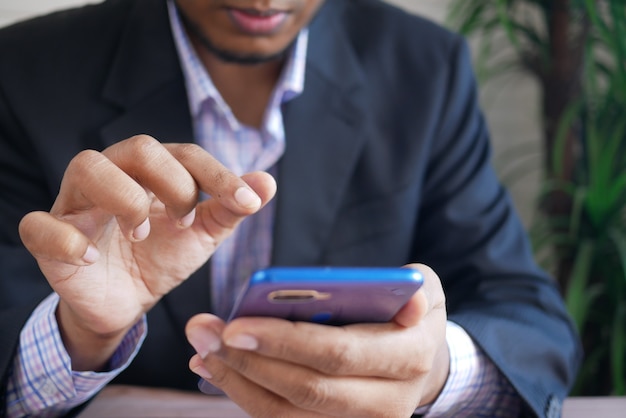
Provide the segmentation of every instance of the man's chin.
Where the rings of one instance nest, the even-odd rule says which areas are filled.
[[[195,38],[204,49],[226,63],[245,65],[255,65],[281,59],[285,57],[286,53],[293,42],[284,49],[274,53],[263,53],[245,52],[229,50],[219,47],[200,30],[184,13],[180,12],[180,17],[190,36]]]
[[[244,53],[234,51],[222,50],[210,44],[201,41],[203,47],[222,61],[227,63],[243,65],[255,65],[283,59],[286,55],[286,52],[288,48],[277,53],[271,54]]]

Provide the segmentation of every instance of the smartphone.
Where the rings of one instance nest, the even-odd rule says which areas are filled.
[[[238,297],[229,319],[245,316],[264,316],[277,317],[295,321],[306,321],[334,325],[342,325],[356,323],[389,322],[421,286],[424,279],[418,270],[408,268],[352,267],[274,267],[258,271],[252,275],[246,287]]]

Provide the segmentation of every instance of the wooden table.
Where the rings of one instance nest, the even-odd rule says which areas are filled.
[[[167,418],[248,418],[250,417],[228,398],[224,396],[212,396],[199,393],[177,391],[166,389],[151,389],[127,386],[110,385],[104,389],[81,414],[79,418]]]
[[[199,393],[192,393],[161,389],[152,389],[124,386],[109,386],[102,391],[80,416],[80,418],[110,418],[114,417],[129,418],[250,418],[241,409],[226,397],[210,396]],[[626,417],[626,397],[604,397],[600,398],[567,398],[563,410],[563,418],[621,418]]]
[[[576,397],[566,399],[563,409],[563,418],[581,418],[585,417],[602,418],[621,418],[626,417],[626,397]]]

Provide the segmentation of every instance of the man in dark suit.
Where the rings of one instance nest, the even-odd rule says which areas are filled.
[[[506,194],[490,167],[487,129],[479,111],[468,51],[462,39],[426,21],[374,0],[197,1],[111,0],[99,5],[60,13],[9,27],[0,31],[0,368],[2,372],[1,411],[12,416],[70,414],[112,379],[121,383],[195,389],[198,374],[255,416],[408,416],[414,413],[436,415],[558,416],[561,403],[574,379],[580,355],[578,341],[554,283],[535,266],[525,235]],[[274,319],[244,318],[226,325],[223,320],[242,281],[255,269],[268,265],[407,266],[423,271],[426,284],[390,323],[333,327]]]

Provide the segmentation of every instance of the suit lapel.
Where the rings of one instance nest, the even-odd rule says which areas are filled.
[[[364,142],[364,124],[365,106],[362,71],[337,17],[343,12],[341,3],[332,0],[327,2],[310,27],[305,86],[303,94],[285,105],[284,112],[286,135],[286,151],[279,166],[277,209],[273,248],[273,264],[314,264],[320,262],[322,249],[329,238],[333,222]]]
[[[184,80],[170,29],[165,1],[151,1],[137,1],[129,17],[127,28],[110,71],[103,93],[105,99],[121,109],[119,116],[101,129],[101,135],[106,147],[136,134],[148,134],[163,142],[194,142],[192,123],[188,105]],[[183,326],[192,314],[204,311],[209,311],[211,306],[208,265],[207,264],[164,298],[163,304],[170,315],[177,324],[184,339]]]
[[[188,106],[184,81],[173,39],[169,27],[168,14],[165,1],[136,1],[130,14],[126,28],[103,90],[103,96],[106,100],[119,107],[122,111],[118,117],[102,128],[101,134],[107,146],[133,135],[142,133],[149,134],[164,142],[193,142],[192,124]]]

